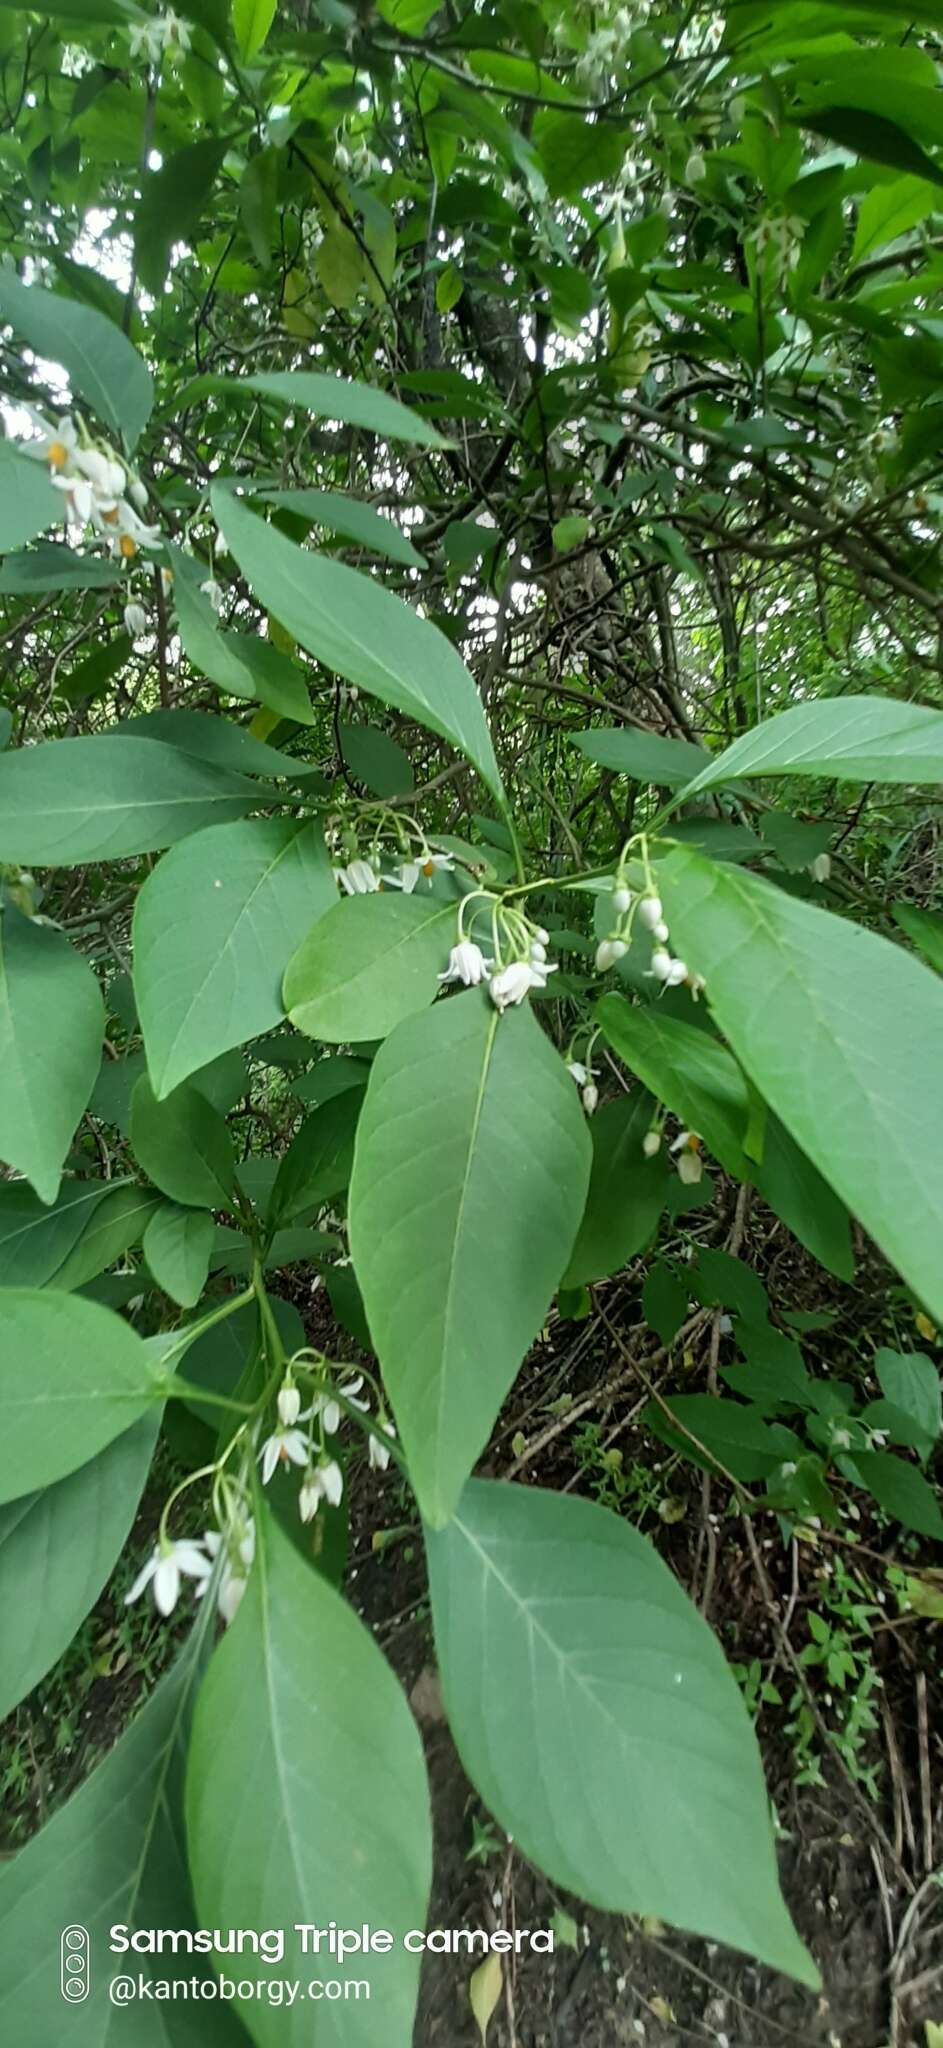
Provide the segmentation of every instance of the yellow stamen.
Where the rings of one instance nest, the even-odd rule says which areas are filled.
[[[122,534],[119,540],[119,552],[126,559],[131,559],[137,554],[137,545],[133,539],[128,534]]]
[[[47,451],[47,459],[52,469],[59,470],[64,470],[68,462],[68,450],[63,442],[58,440],[49,444]]]

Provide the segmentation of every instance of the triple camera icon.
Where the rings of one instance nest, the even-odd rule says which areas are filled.
[[[65,1929],[61,1935],[60,1948],[60,1986],[62,1997],[73,2006],[88,1997],[90,1986],[90,1940],[88,1930],[77,1923]]]

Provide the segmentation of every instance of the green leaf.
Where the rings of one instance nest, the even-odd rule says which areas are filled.
[[[689,1292],[678,1277],[673,1267],[660,1260],[650,1266],[645,1278],[642,1291],[642,1310],[646,1321],[659,1337],[663,1346],[670,1348],[688,1313]]]
[[[934,1363],[923,1354],[905,1354],[882,1346],[875,1354],[875,1370],[884,1396],[916,1424],[930,1447],[940,1437],[942,1424],[940,1375]]]
[[[585,540],[590,530],[590,520],[582,515],[570,515],[557,520],[553,526],[551,536],[554,549],[562,553],[575,549]]]
[[[936,914],[915,908],[904,903],[892,903],[891,910],[896,923],[938,973],[943,974],[943,918]]]
[[[199,1649],[213,1616],[209,1599],[194,1637],[104,1761],[19,1855],[0,1870],[0,2027],[15,2040],[26,2030],[36,2042],[61,2040],[66,2032],[75,2048],[117,2048],[125,2029],[109,1999],[109,1979],[131,1963],[134,1978],[183,1984],[195,1978],[207,1987],[203,1996],[174,1996],[171,2034],[167,2004],[141,1999],[132,2024],[136,2048],[243,2048],[246,2039],[225,2000],[207,1995],[212,1973],[200,1952],[109,1954],[110,1929],[120,1925],[130,1931],[192,1926],[194,1919],[183,1841],[181,1782]],[[90,1948],[89,1997],[63,2019],[61,1946],[63,1931],[78,1924],[88,1932]]]
[[[55,489],[42,462],[19,451],[10,441],[0,440],[0,554],[19,548],[52,525],[62,523],[65,513],[65,501],[62,493]]]
[[[52,1279],[92,1221],[97,1208],[122,1182],[95,1181],[64,1183],[54,1203],[45,1205],[24,1181],[0,1184],[0,1286],[14,1285],[39,1288]]]
[[[455,933],[455,904],[430,897],[380,891],[343,899],[319,918],[289,963],[284,980],[284,1001],[293,1025],[308,1036],[334,1043],[369,1041],[386,1036],[401,1020],[434,1001]]]
[[[788,116],[804,128],[835,142],[859,156],[877,163],[886,164],[939,186],[943,184],[943,171],[902,126],[882,115],[851,106],[836,105],[819,109],[806,108]]]
[[[709,760],[705,750],[688,741],[666,738],[635,728],[594,728],[572,735],[573,742],[591,760],[618,773],[624,773],[637,780],[671,788],[690,781],[692,774],[696,776]]]
[[[767,1423],[758,1408],[707,1394],[671,1395],[666,1409],[652,1401],[646,1408],[642,1419],[655,1435],[704,1470],[713,1471],[719,1466],[744,1483],[772,1477],[784,1461],[797,1461],[803,1447],[796,1435],[779,1422]]]
[[[161,1101],[156,1098],[147,1077],[140,1078],[134,1089],[131,1106],[131,1147],[144,1172],[160,1191],[182,1205],[211,1208],[229,1208],[235,1184],[235,1163],[229,1131],[222,1117],[190,1082],[181,1085]]]
[[[137,272],[146,290],[156,297],[162,292],[174,245],[194,241],[228,145],[224,142],[207,138],[188,145],[166,158],[157,171],[147,170],[142,176],[142,192],[136,208],[134,249]]]
[[[62,1168],[78,1122],[89,1100],[98,1070],[105,1019],[103,1001],[93,972],[60,931],[30,920],[8,903],[0,913],[0,1158],[25,1176],[45,1203],[53,1202],[59,1190]]]
[[[573,1082],[527,1006],[500,1017],[483,992],[471,990],[404,1021],[382,1046],[374,1063],[358,1131],[349,1207],[351,1251],[372,1334],[424,1516],[435,1526],[446,1520],[543,1317],[570,1256],[585,1199],[592,1147]]]
[[[216,1227],[208,1210],[184,1208],[174,1203],[161,1203],[151,1217],[144,1234],[143,1247],[148,1266],[159,1287],[181,1306],[190,1308],[199,1301],[206,1282]]]
[[[856,1452],[853,1462],[864,1486],[885,1512],[908,1529],[943,1542],[943,1517],[935,1490],[916,1466],[897,1456],[884,1452]]]
[[[533,133],[551,197],[577,198],[587,187],[614,183],[623,162],[627,139],[622,123],[585,120],[582,115],[562,110],[542,110],[535,119]]]
[[[815,859],[828,850],[834,835],[834,826],[827,822],[819,823],[800,820],[783,811],[772,811],[761,816],[760,827],[763,837],[773,849],[783,867],[790,872],[798,872],[811,866]]]
[[[742,1070],[730,1052],[707,1032],[672,1016],[665,1010],[630,1005],[621,997],[605,996],[597,1005],[597,1016],[608,1041],[653,1094],[666,1103],[688,1129],[697,1132],[728,1173],[753,1184],[818,1260],[841,1278],[850,1279],[854,1271],[848,1216],[827,1183],[775,1117],[767,1117],[761,1163],[746,1154],[745,1145],[751,1119],[750,1092]]]
[[[216,826],[190,836],[160,859],[138,895],[134,916],[134,978],[152,1088],[160,1099],[216,1056],[275,1026],[284,1015],[280,988],[286,967],[313,921],[336,903],[337,890],[320,829],[305,820],[254,819]]]
[[[360,724],[353,725],[339,722],[338,733],[343,757],[352,774],[375,794],[384,798],[411,793],[414,786],[412,767],[402,748],[381,728]]]
[[[623,1520],[586,1500],[503,1484],[471,1482],[449,1527],[427,1536],[434,1628],[446,1705],[461,1759],[486,1804],[527,1857],[555,1883],[604,1910],[658,1916],[689,1931],[736,1946],[815,1987],[818,1974],[796,1934],[780,1895],[768,1803],[756,1740],[738,1688],[711,1632],[649,1543]]]
[[[245,62],[250,62],[261,48],[271,28],[276,12],[276,0],[232,0],[233,26],[241,58]]]
[[[328,224],[315,253],[315,263],[318,279],[331,306],[341,311],[352,307],[360,291],[367,283],[367,268],[360,242],[338,217]]]
[[[131,1185],[118,1185],[109,1190],[96,1208],[83,1234],[51,1279],[49,1285],[69,1291],[81,1288],[124,1255],[129,1247],[140,1242],[157,1204],[157,1197],[150,1191]]]
[[[219,631],[213,606],[185,565],[189,561],[180,549],[169,548],[175,571],[174,600],[182,647],[193,666],[227,694],[243,698],[256,698],[282,717],[308,726],[315,722],[305,677],[291,658],[260,637]]]
[[[352,1168],[355,1135],[363,1099],[361,1089],[348,1089],[326,1101],[305,1119],[279,1165],[269,1207],[269,1219],[281,1223],[288,1222],[306,1210],[324,1204],[347,1189]]]
[[[157,850],[204,826],[242,815],[261,801],[258,789],[243,776],[212,764],[159,740],[103,733],[98,736],[53,740],[0,755],[0,862],[69,866]]]
[[[111,1311],[74,1295],[19,1288],[4,1291],[0,1333],[0,1400],[4,1421],[0,1445],[0,1501],[12,1500],[58,1481],[89,1460],[145,1413],[155,1396],[148,1354],[140,1338]]]
[[[885,783],[933,783],[943,779],[943,712],[878,697],[849,696],[797,705],[756,727],[715,758],[687,786],[679,800],[687,800],[693,793],[740,777],[793,774]]]
[[[28,1694],[62,1654],[98,1598],[129,1533],[151,1463],[159,1418],[156,1407],[75,1473],[0,1508],[0,1714],[4,1717]]]
[[[212,389],[271,397],[289,410],[305,410],[323,418],[357,426],[388,440],[401,440],[438,449],[450,445],[424,418],[383,391],[342,377],[318,372],[296,371],[267,373],[239,378],[217,376],[200,378],[181,395],[188,403]]]
[[[392,521],[378,510],[344,493],[311,488],[295,490],[264,490],[259,493],[260,498],[342,535],[374,553],[410,567],[426,567],[426,560]]]
[[[132,451],[149,417],[153,402],[152,376],[138,353],[114,322],[96,310],[39,287],[22,285],[9,268],[0,272],[0,321],[9,322],[38,356],[63,365],[76,396],[87,401],[103,424],[124,437],[128,449]]]
[[[856,232],[850,260],[853,267],[877,250],[904,235],[939,208],[940,203],[935,186],[920,178],[905,176],[888,184],[879,183],[863,198],[859,207]]]
[[[331,1977],[365,1980],[382,2009],[383,2048],[410,2048],[420,1958],[403,1947],[404,1934],[425,1924],[431,1869],[431,1839],[425,1771],[418,1731],[394,1676],[361,1621],[319,1573],[306,1564],[264,1507],[257,1518],[256,1560],[235,1621],[213,1656],[197,1702],[187,1776],[187,1836],[197,1904],[203,1925],[219,1927],[368,1926],[392,1931],[392,1950],[331,1959]],[[264,2001],[237,2003],[259,2048],[297,2048],[312,2039],[312,2022],[300,2008],[294,2021]],[[325,2017],[324,2040],[343,2040],[344,2048],[375,2048],[378,2020],[364,1997],[343,2002],[342,2032]]]
[[[669,1174],[663,1152],[648,1160],[641,1149],[654,1112],[651,1097],[643,1090],[638,1090],[601,1106],[591,1120],[592,1164],[585,1210],[564,1280],[568,1289],[616,1273],[648,1245],[665,1204]]]
[[[270,609],[289,633],[329,668],[450,741],[472,761],[500,801],[503,790],[477,686],[454,647],[435,626],[378,583],[338,561],[303,550],[247,510],[227,487],[215,486],[212,495],[215,516],[234,555],[257,597]]]
[[[938,1319],[943,1320],[939,1228],[943,1210],[943,1114],[938,1083],[939,1048],[943,1026],[943,989],[938,978],[896,945],[738,870],[716,868],[693,852],[677,851],[658,866],[659,883],[674,943],[695,971],[704,975],[712,1012],[744,1068],[791,1134]]]
[[[108,588],[118,581],[118,569],[116,563],[76,552],[64,544],[42,541],[35,547],[24,552],[7,555],[0,569],[0,595],[31,595],[54,590]]]

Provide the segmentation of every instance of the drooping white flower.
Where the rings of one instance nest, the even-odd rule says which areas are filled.
[[[502,1013],[508,1006],[521,1004],[533,987],[544,987],[546,978],[545,971],[528,961],[516,960],[501,968],[492,977],[490,983],[490,994],[495,1005]]]
[[[42,441],[27,443],[23,451],[32,457],[46,461],[54,472],[64,472],[74,467],[74,459],[78,441],[77,428],[70,413],[61,417],[54,428],[46,430]]]
[[[700,1182],[703,1172],[703,1161],[701,1155],[702,1140],[698,1134],[684,1129],[673,1142],[670,1148],[671,1152],[677,1155],[677,1164],[679,1177],[684,1185],[694,1185]]]
[[[355,858],[347,866],[335,868],[335,876],[342,888],[348,895],[367,894],[379,890],[379,877],[373,866],[366,860]]]
[[[661,944],[667,944],[669,937],[669,929],[667,924],[662,918],[653,928],[653,937]]]
[[[160,25],[164,49],[168,50],[175,47],[184,55],[189,51],[191,43],[191,32],[188,24],[170,8],[161,19]]]
[[[568,1071],[578,1086],[584,1087],[590,1079],[591,1070],[587,1068],[585,1064],[579,1061],[570,1061],[568,1065]]]
[[[654,1129],[649,1129],[644,1136],[642,1146],[643,1153],[646,1158],[653,1158],[660,1152],[662,1140],[661,1133]]]
[[[146,508],[148,501],[148,489],[139,477],[133,476],[128,481],[128,494],[138,511],[143,512]]]
[[[461,982],[465,987],[478,986],[493,971],[493,962],[489,962],[479,946],[471,940],[461,940],[451,949],[447,969],[437,977],[441,983]]]
[[[420,878],[421,869],[417,861],[408,861],[401,864],[391,879],[405,893],[409,894],[413,893]]]
[[[826,852],[817,855],[811,864],[809,871],[812,879],[821,884],[829,880],[831,872],[831,856]]]
[[[179,1597],[182,1575],[203,1581],[210,1576],[211,1561],[197,1542],[186,1539],[174,1541],[165,1538],[157,1544],[125,1597],[125,1605],[138,1599],[148,1585],[152,1583],[154,1600],[159,1612],[166,1617],[173,1611]]]
[[[91,522],[100,523],[96,518],[96,500],[92,485],[85,479],[70,471],[54,471],[51,476],[51,483],[64,494],[66,501],[66,516],[71,522],[84,526]]]
[[[76,448],[73,459],[75,468],[92,486],[97,496],[104,501],[114,501],[124,493],[126,477],[123,465],[102,450],[92,447]]]
[[[652,952],[650,972],[652,976],[658,980],[667,983],[671,974],[673,964],[670,956],[667,951],[662,948],[657,948]]]
[[[133,639],[138,639],[147,633],[149,624],[147,614],[143,606],[135,601],[131,601],[124,608],[123,614],[125,629]]]
[[[160,60],[163,50],[163,35],[161,23],[157,21],[130,23],[129,30],[130,56],[134,61],[143,55],[149,64],[156,65]]]
[[[686,963],[680,959],[672,959],[670,963],[668,973],[663,977],[666,987],[672,987],[679,986],[688,979],[689,971]]]
[[[454,859],[449,853],[440,851],[433,851],[426,847],[423,853],[420,863],[420,873],[430,880],[436,872],[452,872],[454,868]]]
[[[308,1525],[315,1517],[322,1497],[320,1486],[313,1472],[308,1472],[305,1477],[298,1496],[298,1509],[301,1522]]]
[[[286,1429],[290,1429],[298,1422],[301,1406],[300,1390],[290,1376],[286,1376],[277,1396],[277,1408],[280,1422]]]
[[[216,1589],[217,1611],[227,1626],[231,1623],[242,1599],[255,1553],[255,1524],[251,1518],[246,1518],[239,1527],[224,1535],[216,1529],[205,1532],[202,1543],[214,1562],[225,1544],[225,1555]],[[208,1581],[204,1579],[197,1588],[197,1597],[202,1599],[207,1589]]]
[[[371,1431],[368,1447],[369,1463],[372,1469],[384,1471],[389,1467],[391,1452],[380,1436],[375,1431]],[[381,1416],[378,1420],[378,1427],[387,1438],[395,1439],[396,1433],[394,1426],[387,1418]]]
[[[612,893],[612,905],[616,913],[620,915],[627,913],[631,906],[631,892],[625,884],[615,884]]]
[[[540,938],[535,938],[531,941],[530,950],[530,958],[532,963],[539,966],[546,962],[547,952],[545,943]]]
[[[654,932],[655,928],[663,921],[663,909],[660,899],[656,896],[649,896],[641,899],[638,912],[640,920],[647,929]]]
[[[161,546],[163,539],[160,525],[143,522],[135,510],[124,498],[117,499],[117,524],[119,537],[116,552],[128,559],[141,547],[151,549]]]
[[[626,942],[616,937],[609,937],[600,942],[596,950],[595,961],[597,971],[606,972],[622,958],[624,957],[628,950]]]
[[[262,1467],[262,1483],[268,1484],[280,1462],[284,1464],[307,1465],[309,1450],[307,1438],[300,1429],[292,1427],[280,1427],[266,1439],[259,1454],[259,1461]]]
[[[217,614],[221,612],[224,602],[224,592],[222,587],[215,578],[210,577],[203,581],[200,586],[202,594],[206,595],[213,609]]]
[[[580,1093],[584,1109],[587,1115],[592,1115],[598,1106],[599,1092],[595,1082],[589,1080]]]
[[[339,1506],[343,1495],[343,1474],[340,1466],[334,1459],[322,1459],[315,1471],[324,1497],[332,1506]]]

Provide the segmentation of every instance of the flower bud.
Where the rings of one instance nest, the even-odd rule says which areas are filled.
[[[689,157],[685,169],[685,180],[687,184],[692,185],[700,184],[706,178],[707,170],[705,159],[701,151],[695,149]]]
[[[645,1158],[654,1158],[661,1149],[661,1133],[657,1130],[652,1128],[647,1131],[643,1139],[642,1149]]]
[[[687,965],[683,960],[675,959],[670,962],[668,973],[664,976],[665,986],[670,987],[679,986],[687,980],[689,972]]]
[[[653,927],[653,936],[660,944],[667,944],[669,937],[669,929],[667,923],[662,919]]]
[[[592,1115],[598,1106],[599,1096],[598,1088],[594,1082],[590,1081],[582,1088],[582,1101],[584,1109],[587,1115]]]
[[[671,973],[673,964],[670,956],[665,950],[656,948],[652,955],[651,962],[651,973],[658,981],[667,982]]]
[[[646,928],[654,932],[656,927],[663,921],[663,913],[661,901],[657,896],[650,896],[642,899],[639,908],[639,914],[641,921]]]
[[[631,905],[631,891],[623,884],[619,884],[613,889],[612,900],[614,910],[621,915],[627,913]]]
[[[280,1423],[288,1429],[295,1424],[299,1415],[301,1402],[299,1390],[291,1378],[286,1376],[277,1396],[277,1406]]]

